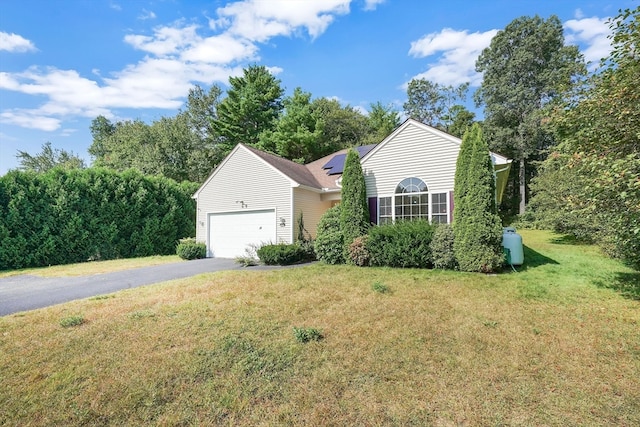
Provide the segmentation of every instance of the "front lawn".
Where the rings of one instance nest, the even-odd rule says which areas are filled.
[[[518,272],[490,275],[422,270],[315,265],[275,271],[235,271],[203,275],[0,318],[0,425],[445,425],[640,425],[640,274],[600,255],[597,248],[572,244],[548,232],[523,232],[527,265]],[[302,343],[293,327],[318,329],[323,338]]]

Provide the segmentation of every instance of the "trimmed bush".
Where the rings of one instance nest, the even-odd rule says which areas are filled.
[[[430,246],[432,256],[432,260],[434,268],[445,269],[455,269],[457,266],[454,250],[454,234],[452,226],[449,224],[440,224],[436,226]]]
[[[349,246],[349,262],[357,266],[368,266],[370,262],[370,256],[367,247],[368,236],[364,235],[356,238]]]
[[[415,220],[411,221],[398,221],[392,224],[387,224],[371,228],[368,235],[367,246],[370,257],[370,265],[375,266],[383,266],[409,268],[430,268],[432,265],[430,244],[432,239],[435,227],[423,220]]]
[[[336,205],[325,212],[320,221],[317,228],[317,235],[314,244],[315,253],[318,259],[329,264],[341,264],[345,262],[344,255],[344,250],[343,235],[340,222],[340,205]]]
[[[262,262],[267,265],[289,265],[309,260],[309,255],[307,249],[298,243],[292,244],[278,244],[264,245],[257,250],[257,255]]]
[[[186,260],[201,259],[206,257],[206,244],[197,242],[194,238],[185,238],[180,240],[180,241],[176,248],[176,254],[181,258]]]

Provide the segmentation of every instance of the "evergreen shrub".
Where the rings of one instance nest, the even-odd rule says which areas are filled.
[[[375,266],[383,266],[409,268],[432,268],[431,250],[430,245],[435,227],[424,220],[413,220],[409,221],[398,221],[392,224],[387,224],[370,228],[366,245],[370,256],[370,265]]]
[[[368,204],[366,194],[366,186],[358,152],[354,149],[350,149],[346,156],[342,178],[341,202],[340,207],[340,224],[343,235],[344,249],[344,257],[346,261],[350,262],[349,248],[352,242],[358,237],[365,235],[370,226],[370,222]]]
[[[488,273],[496,270],[504,263],[504,257],[502,251],[502,227],[496,204],[494,170],[488,147],[482,135],[482,130],[478,124],[474,124],[464,135],[457,160],[454,190],[454,252],[459,268],[463,271]]]
[[[318,225],[316,238],[314,243],[314,247],[316,258],[329,264],[341,264],[345,262],[343,236],[340,220],[340,205],[336,205],[325,212],[322,217]]]
[[[432,256],[432,260],[434,268],[445,269],[455,269],[457,266],[454,251],[454,234],[452,226],[449,224],[440,224],[436,226],[430,246]]]
[[[273,244],[261,246],[257,251],[257,255],[262,262],[267,265],[289,265],[309,260],[309,254],[307,249],[302,245],[298,243],[292,244]]]
[[[195,238],[185,238],[180,240],[180,241],[176,248],[176,254],[181,258],[186,260],[201,259],[206,257],[206,244],[198,242],[196,242]]]

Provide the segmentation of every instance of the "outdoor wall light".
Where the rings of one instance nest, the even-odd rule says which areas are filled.
[[[280,225],[281,227],[285,227],[286,225],[286,221],[284,217],[280,217],[279,220],[280,218]]]
[[[246,208],[247,206],[247,204],[243,201],[242,200],[234,202],[237,204],[240,204],[242,208]]]

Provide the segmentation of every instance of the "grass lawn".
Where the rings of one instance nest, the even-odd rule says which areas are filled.
[[[422,270],[315,265],[275,271],[238,271],[217,273],[155,285],[0,318],[0,425],[14,426],[45,425],[399,425],[563,425],[640,425],[640,274],[600,255],[595,247],[575,245],[547,232],[523,231],[526,265],[518,272],[490,275]],[[318,328],[323,339],[302,343],[295,339],[294,328]]]
[[[124,259],[97,261],[65,265],[59,265],[47,267],[5,271],[0,271],[0,278],[18,275],[28,274],[43,277],[66,277],[105,273],[125,270],[134,268],[184,261],[176,255],[170,255],[168,256],[153,256],[136,258]]]

